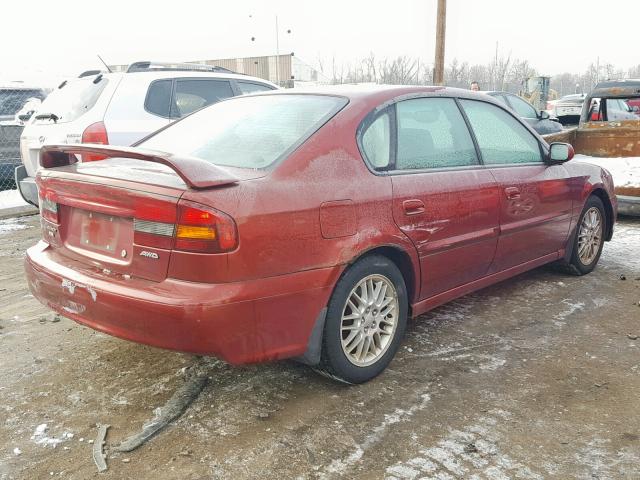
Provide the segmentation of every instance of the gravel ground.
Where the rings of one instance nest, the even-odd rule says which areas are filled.
[[[613,241],[606,245],[598,269],[586,277],[571,277],[544,267],[462,298],[420,317],[409,327],[405,342],[389,369],[375,381],[354,388],[338,385],[293,362],[235,368],[214,359],[204,360],[210,382],[182,417],[142,447],[130,453],[115,453],[112,447],[141,428],[184,381],[185,369],[197,361],[192,356],[145,347],[107,336],[51,314],[30,296],[22,272],[23,252],[39,238],[38,217],[0,221],[0,479],[194,479],[240,478],[281,479],[287,478],[492,479],[640,479],[640,285],[640,220],[620,220]],[[98,423],[111,425],[107,438],[109,471],[99,475],[90,454]]]

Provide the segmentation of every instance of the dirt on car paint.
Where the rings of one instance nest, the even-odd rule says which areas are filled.
[[[116,452],[114,447],[141,428],[183,383],[187,370],[197,359],[188,355],[151,348],[113,338],[53,315],[30,296],[22,271],[23,252],[40,237],[37,216],[0,223],[0,413],[0,479],[62,478],[67,479],[103,479],[329,478],[478,478],[497,479],[638,478],[640,474],[640,417],[636,411],[640,394],[640,221],[622,219],[611,242],[606,245],[598,269],[589,276],[574,278],[544,267],[460,299],[424,315],[410,325],[403,346],[387,371],[366,385],[351,387],[336,384],[291,361],[238,368],[207,358],[208,384],[180,418],[132,453]],[[111,424],[106,441],[108,471],[99,475],[91,455],[98,424]]]

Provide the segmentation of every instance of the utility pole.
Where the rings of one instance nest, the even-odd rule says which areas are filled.
[[[434,85],[444,85],[444,66],[445,44],[446,16],[446,0],[438,0],[437,15],[436,38],[434,69]]]
[[[276,83],[280,88],[279,66],[280,61],[279,54],[279,37],[278,18],[276,14],[275,18],[276,40],[276,79],[277,79]]]

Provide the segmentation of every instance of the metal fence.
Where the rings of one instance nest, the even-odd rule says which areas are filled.
[[[0,192],[17,188],[15,183],[14,176],[15,167],[21,164],[20,151],[20,138],[24,125],[44,96],[37,89],[17,88],[11,87],[7,88],[0,86]]]

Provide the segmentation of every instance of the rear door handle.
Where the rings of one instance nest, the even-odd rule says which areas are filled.
[[[507,199],[511,200],[520,198],[520,190],[516,187],[507,187],[506,189],[505,187],[505,192]]]
[[[416,215],[424,213],[425,209],[425,205],[421,200],[417,199],[413,199],[409,200],[405,200],[402,205],[405,215]]]

